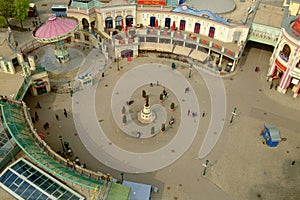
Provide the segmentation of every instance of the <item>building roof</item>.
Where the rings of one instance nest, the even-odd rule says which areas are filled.
[[[281,26],[284,14],[284,9],[282,6],[278,6],[264,3],[260,3],[257,10],[253,20],[253,23],[255,23],[273,27],[281,28]]]
[[[212,20],[217,21],[224,24],[229,25],[229,23],[225,20],[217,16],[212,12],[209,10],[196,10],[192,8],[189,7],[189,5],[183,4],[179,6],[178,6],[174,9],[171,11],[174,12],[189,14],[197,16],[199,16],[211,19]]]
[[[74,32],[78,27],[78,22],[76,19],[70,18],[65,18],[57,17],[54,15],[50,17],[49,17],[48,21],[43,25],[35,30],[33,34],[34,37],[38,40],[42,42],[52,42],[61,40],[69,36],[69,34]]]
[[[198,10],[209,10],[213,12],[214,13],[220,14],[221,13],[227,13],[233,11],[236,7],[236,5],[234,1],[232,0],[186,0],[186,3]]]
[[[130,193],[130,200],[142,200],[140,199],[146,200],[150,199],[151,189],[151,185],[148,185],[135,182],[127,181],[124,180],[122,184],[131,188]]]
[[[31,163],[23,158],[21,158],[12,164],[8,167],[1,173],[0,180],[0,186],[3,188],[13,196],[18,199],[53,199],[80,200],[84,200],[85,198],[73,190],[56,179],[47,174]]]
[[[111,182],[111,184],[109,192],[107,198],[107,200],[127,200],[129,199],[130,189],[130,188],[120,184],[113,182]]]

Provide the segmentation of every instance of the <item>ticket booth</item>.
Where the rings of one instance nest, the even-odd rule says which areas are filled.
[[[263,142],[266,144],[271,147],[276,147],[281,140],[280,133],[279,135],[279,130],[275,127],[271,125],[264,125],[264,128],[262,132],[262,135],[265,141]]]

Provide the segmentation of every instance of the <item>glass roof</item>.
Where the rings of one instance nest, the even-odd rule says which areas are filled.
[[[36,200],[36,199],[51,200],[61,199],[66,200],[81,200],[85,199],[85,198],[68,187],[44,172],[26,160],[22,158],[12,164],[3,171],[0,177],[0,186],[3,188],[17,199]]]

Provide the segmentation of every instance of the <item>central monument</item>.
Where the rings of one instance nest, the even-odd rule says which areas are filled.
[[[143,123],[150,123],[155,119],[155,115],[152,111],[151,107],[149,103],[149,99],[150,98],[146,97],[146,101],[144,105],[142,110],[138,113],[138,120]]]

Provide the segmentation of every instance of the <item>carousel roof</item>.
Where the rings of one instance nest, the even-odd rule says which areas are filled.
[[[45,24],[38,28],[33,32],[33,35],[38,41],[43,42],[53,42],[58,41],[64,39],[68,37],[76,31],[78,27],[78,22],[76,19],[72,18],[68,18],[64,17],[64,18],[53,16],[51,16]]]

